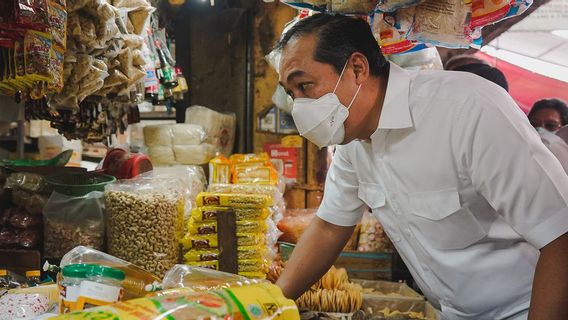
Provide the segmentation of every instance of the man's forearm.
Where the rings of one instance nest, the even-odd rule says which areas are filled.
[[[564,320],[568,318],[568,234],[565,234],[541,249],[541,252],[535,273],[532,292],[531,303],[529,314],[529,320],[539,320],[543,319],[550,320]]]
[[[304,233],[293,252],[293,253],[277,283],[282,289],[285,296],[292,299],[296,299],[304,292],[309,289],[311,285],[321,278],[327,271],[333,263],[353,233],[354,227],[343,227],[331,224],[316,217]]]

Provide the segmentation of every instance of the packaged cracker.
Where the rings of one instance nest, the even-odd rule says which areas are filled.
[[[251,194],[228,194],[218,193],[202,192],[197,196],[196,201],[197,206],[219,206],[239,208],[263,208],[273,206],[273,200],[269,197],[265,195]]]
[[[246,220],[242,221],[236,221],[236,233],[263,233],[267,230],[267,226],[266,221],[260,220]],[[188,224],[188,232],[194,235],[198,235],[215,234],[218,232],[217,225],[217,221],[197,222],[191,220]]]
[[[263,220],[269,217],[271,213],[269,209],[265,208],[256,209],[238,208],[216,207],[211,207],[200,207],[193,209],[191,215],[192,219],[196,222],[211,221],[216,221],[219,210],[224,212],[233,210],[237,221],[244,220]]]

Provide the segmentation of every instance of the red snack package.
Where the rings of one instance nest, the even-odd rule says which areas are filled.
[[[18,26],[42,31],[46,30],[49,26],[48,12],[47,7],[47,0],[15,0],[15,21]]]
[[[40,231],[34,228],[30,228],[20,231],[17,238],[18,238],[18,244],[23,247],[26,248],[33,248],[37,247],[40,241]]]
[[[40,216],[36,215],[32,215],[22,210],[15,209],[18,211],[13,212],[10,218],[10,222],[11,226],[18,228],[22,228],[22,229],[31,227],[39,225],[42,221]]]
[[[18,235],[17,231],[11,228],[5,227],[1,229],[0,230],[0,246],[7,246],[15,244],[17,244],[19,239],[18,240]]]

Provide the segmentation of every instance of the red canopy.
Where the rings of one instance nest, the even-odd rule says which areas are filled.
[[[524,112],[528,113],[536,101],[547,98],[557,98],[568,102],[568,83],[541,75],[480,52],[475,54],[503,72],[509,84],[509,93],[519,105]]]

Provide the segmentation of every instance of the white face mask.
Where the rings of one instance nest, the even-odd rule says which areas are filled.
[[[327,93],[318,99],[302,98],[295,99],[293,104],[292,115],[296,126],[301,136],[304,137],[321,148],[332,145],[340,144],[343,142],[345,133],[344,122],[348,117],[350,108],[357,96],[361,87],[359,86],[348,107],[343,106],[335,93],[345,71],[347,65],[347,61],[332,93]]]

